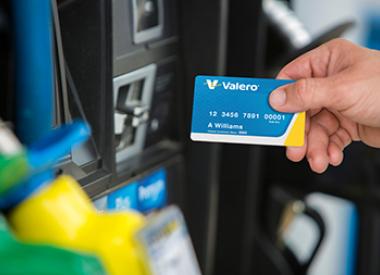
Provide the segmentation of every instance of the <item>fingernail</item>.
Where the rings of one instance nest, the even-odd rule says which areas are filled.
[[[277,90],[271,93],[270,98],[270,104],[274,106],[281,106],[285,104],[286,100],[286,94],[284,90],[280,89],[281,90]]]

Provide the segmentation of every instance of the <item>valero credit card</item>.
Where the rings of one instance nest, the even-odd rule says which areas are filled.
[[[282,113],[274,110],[269,103],[269,96],[272,91],[281,86],[292,83],[292,80],[285,80],[231,77],[215,76],[197,76],[195,82],[191,137],[192,141],[232,143],[286,146],[301,146],[304,144],[305,126],[305,113]]]

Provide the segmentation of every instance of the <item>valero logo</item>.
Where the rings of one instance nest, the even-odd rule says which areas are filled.
[[[213,80],[207,79],[205,85],[207,85],[210,90],[215,90],[216,87],[222,86],[224,90],[233,91],[251,91],[255,92],[259,90],[259,85],[253,84],[248,84],[237,82],[233,82],[227,81],[229,82],[222,81],[220,85],[219,80]]]
[[[215,89],[218,85],[218,80],[211,80],[207,79],[206,82],[207,85],[210,90],[215,90]]]

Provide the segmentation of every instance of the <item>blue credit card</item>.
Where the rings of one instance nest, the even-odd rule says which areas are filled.
[[[305,113],[281,113],[274,110],[269,104],[269,96],[272,91],[281,86],[291,83],[291,80],[284,80],[230,77],[214,76],[197,76],[195,82],[192,124],[191,139],[195,141],[218,142],[267,145],[300,146],[304,145],[305,117]]]

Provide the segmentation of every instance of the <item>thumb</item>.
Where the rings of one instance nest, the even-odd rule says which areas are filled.
[[[288,85],[280,87],[272,92],[269,99],[271,106],[276,110],[282,112],[302,112],[311,109],[324,108],[322,107],[330,108],[334,108],[335,102],[339,102],[339,100],[335,100],[337,94],[328,78],[305,78]]]

